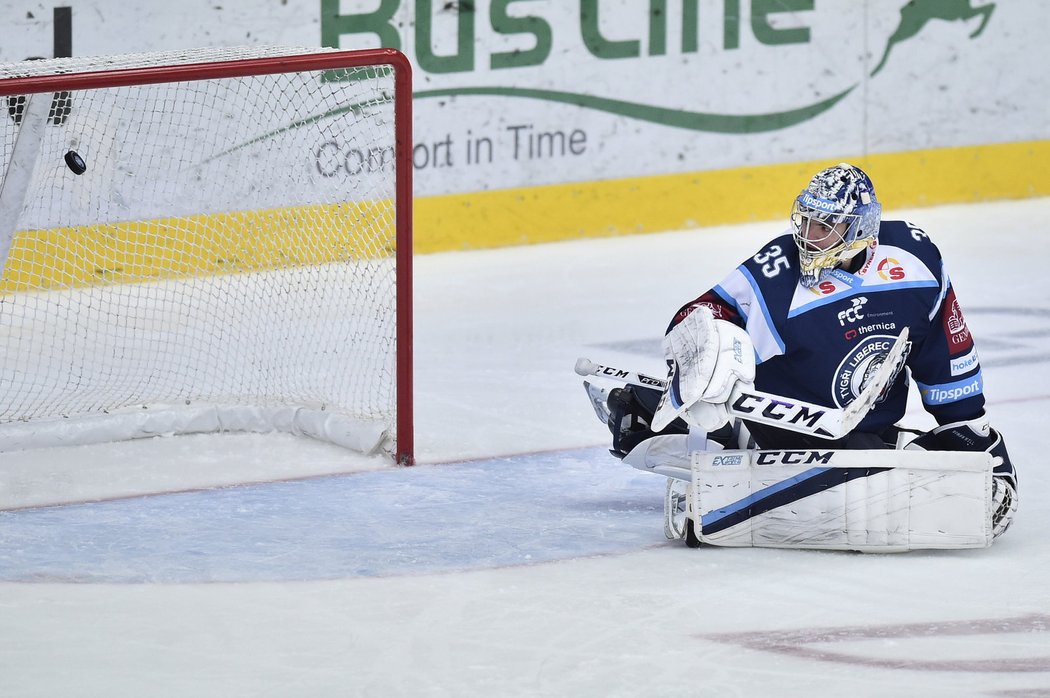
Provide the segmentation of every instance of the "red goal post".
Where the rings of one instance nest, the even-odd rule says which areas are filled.
[[[7,102],[0,137],[0,263],[0,392],[0,450],[112,440],[168,433],[283,430],[313,436],[369,453],[385,451],[403,465],[414,461],[412,347],[412,90],[410,62],[399,51],[248,47],[91,58],[55,59],[0,66],[0,96]]]

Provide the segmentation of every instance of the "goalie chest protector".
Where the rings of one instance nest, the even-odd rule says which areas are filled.
[[[695,306],[705,304],[713,308],[717,317],[745,326],[754,344],[756,355],[756,389],[841,408],[856,398],[904,327],[910,328],[912,345],[906,363],[917,383],[926,409],[942,423],[970,418],[980,413],[984,402],[982,377],[976,350],[938,250],[923,231],[902,221],[883,221],[878,241],[863,252],[863,264],[853,273],[838,268],[812,289],[800,285],[798,252],[790,232],[779,237],[734,270],[720,284],[681,310],[675,322]],[[858,427],[862,431],[878,433],[897,422],[905,413],[909,379],[906,371],[899,372],[883,398]]]

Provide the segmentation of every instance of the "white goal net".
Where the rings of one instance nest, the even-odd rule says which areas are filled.
[[[411,86],[407,62],[398,52],[248,48],[25,62],[0,67],[0,263],[0,450],[204,431],[284,431],[306,434],[368,453],[386,451],[400,462],[411,462]]]

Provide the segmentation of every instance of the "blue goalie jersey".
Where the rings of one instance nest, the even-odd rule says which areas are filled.
[[[700,304],[711,308],[716,317],[743,326],[753,341],[757,362],[755,386],[760,390],[834,407],[843,407],[855,399],[904,327],[909,327],[911,346],[906,363],[908,370],[900,372],[884,395],[856,430],[881,435],[905,415],[910,379],[916,382],[924,407],[942,424],[980,417],[984,404],[982,375],[978,355],[939,252],[923,231],[903,221],[882,221],[878,237],[867,249],[854,272],[837,269],[811,289],[799,284],[799,256],[791,233],[778,237],[728,275],[720,284],[680,309],[671,323],[671,328]]]

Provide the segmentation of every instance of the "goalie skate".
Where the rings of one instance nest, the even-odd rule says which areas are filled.
[[[607,389],[598,387],[587,381],[584,381],[584,386],[591,404],[599,421],[607,425],[610,420],[610,411],[608,405],[608,400],[609,390]]]
[[[690,485],[690,481],[668,478],[665,491],[664,510],[665,517],[664,522],[664,529],[665,537],[670,540],[680,540],[685,538],[688,519],[687,491]]]

